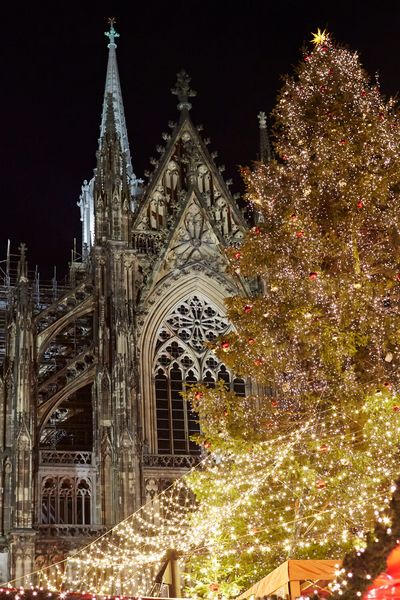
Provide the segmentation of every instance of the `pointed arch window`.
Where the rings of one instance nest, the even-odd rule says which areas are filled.
[[[83,525],[91,523],[92,498],[92,489],[91,482],[88,478],[72,476],[64,476],[44,477],[42,481],[41,490],[41,523],[49,525],[57,524],[76,525]]]
[[[217,308],[199,294],[188,297],[177,305],[165,319],[158,333],[153,371],[154,375],[158,452],[160,454],[198,454],[201,450],[190,438],[199,432],[198,420],[189,403],[183,399],[181,394],[190,386],[198,382],[202,382],[213,388],[217,380],[223,380],[228,389],[232,389],[239,395],[245,395],[245,382],[241,379],[232,377],[226,366],[203,345],[230,330],[230,325],[224,316],[220,314]]]

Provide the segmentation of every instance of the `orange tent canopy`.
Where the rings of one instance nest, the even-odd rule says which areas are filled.
[[[289,560],[283,563],[261,580],[239,596],[236,600],[244,600],[251,597],[257,598],[270,595],[278,592],[281,595],[286,594],[290,594],[290,598],[294,598],[298,596],[307,588],[317,589],[323,585],[328,581],[332,581],[335,577],[336,570],[340,567],[341,561],[337,560],[313,560]]]

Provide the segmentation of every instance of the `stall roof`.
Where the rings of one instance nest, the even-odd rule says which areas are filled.
[[[256,598],[270,595],[280,588],[292,581],[308,581],[312,582],[323,581],[330,581],[334,579],[336,570],[341,563],[339,560],[310,560],[289,560],[281,564],[269,574],[239,596],[236,600],[244,600],[252,596]]]

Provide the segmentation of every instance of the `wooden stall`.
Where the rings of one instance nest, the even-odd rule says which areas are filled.
[[[274,596],[287,600],[294,600],[299,597],[314,596],[316,591],[321,598],[327,590],[327,585],[335,578],[335,572],[342,562],[338,560],[313,560],[289,560],[283,563],[253,586],[239,596],[236,600],[253,600],[270,596]]]

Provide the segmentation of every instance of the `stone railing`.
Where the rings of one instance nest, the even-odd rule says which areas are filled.
[[[40,465],[82,465],[93,466],[93,453],[88,451],[64,451],[40,450],[39,457]]]
[[[41,524],[37,526],[38,528],[40,537],[51,538],[73,538],[84,537],[86,538],[91,537],[96,538],[106,531],[105,527],[101,525],[95,525],[87,524],[83,525],[79,524],[56,524],[52,525],[44,524],[46,525]]]
[[[201,455],[165,455],[143,454],[143,467],[168,468],[184,468],[189,469],[195,466],[199,463],[201,459]]]

